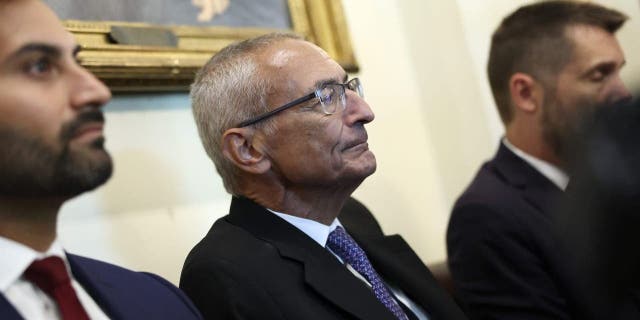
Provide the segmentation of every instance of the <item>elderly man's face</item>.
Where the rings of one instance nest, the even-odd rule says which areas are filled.
[[[567,37],[573,40],[574,45],[572,59],[561,71],[556,78],[555,91],[545,97],[543,115],[541,119],[546,142],[551,145],[560,157],[565,158],[565,143],[575,131],[581,117],[590,113],[595,107],[609,105],[629,99],[631,95],[620,78],[620,71],[625,62],[624,55],[620,46],[614,35],[598,27],[582,25],[567,28]]]
[[[0,3],[0,144],[2,148],[0,155],[0,196],[31,196],[68,197],[96,187],[108,179],[111,173],[111,159],[103,147],[104,139],[102,135],[103,117],[100,107],[110,99],[110,91],[91,74],[76,62],[77,46],[72,36],[63,27],[53,12],[39,1],[31,0],[19,0]]]
[[[315,99],[285,111],[274,118],[276,133],[265,138],[267,148],[266,153],[272,160],[272,168],[279,176],[283,183],[293,188],[299,187],[310,188],[335,188],[356,186],[376,170],[375,157],[368,147],[367,133],[363,125],[374,120],[374,115],[367,103],[354,92],[346,89],[346,108],[331,115],[324,114],[319,103]],[[259,57],[266,60],[266,74],[270,75],[276,88],[269,102],[273,108],[313,92],[322,82],[344,83],[348,77],[345,71],[323,51],[315,45],[299,40],[285,40],[274,45]]]

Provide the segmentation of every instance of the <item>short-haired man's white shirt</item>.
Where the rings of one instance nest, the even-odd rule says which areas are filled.
[[[61,319],[56,302],[34,284],[24,278],[23,274],[33,261],[52,256],[60,257],[64,262],[68,273],[71,279],[72,285],[83,307],[91,319],[96,320],[110,319],[93,299],[75,279],[70,269],[66,254],[58,242],[54,241],[50,248],[44,253],[36,251],[24,245],[0,236],[0,251],[2,255],[0,262],[0,291],[15,308],[23,318],[31,320],[56,320]]]
[[[510,143],[506,137],[501,140],[505,146],[517,156],[522,159],[530,165],[537,171],[548,179],[553,183],[559,188],[564,191],[569,183],[569,178],[567,174],[562,170],[556,166],[550,163],[543,160],[537,158],[527,153]]]
[[[348,264],[345,264],[343,260],[326,246],[327,241],[329,234],[339,226],[343,227],[337,218],[329,225],[325,225],[316,221],[278,212],[267,208],[268,210],[292,225],[307,235],[324,248],[330,252],[342,263],[346,266],[351,273],[370,287],[372,285],[363,276]],[[404,292],[398,288],[392,286],[387,283],[387,285],[397,299],[401,301],[406,306],[416,315],[419,320],[427,320],[429,319],[426,312],[421,307],[407,297]]]

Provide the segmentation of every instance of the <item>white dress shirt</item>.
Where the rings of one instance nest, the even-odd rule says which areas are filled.
[[[23,318],[30,320],[59,320],[60,316],[57,305],[50,297],[34,284],[24,278],[23,274],[33,261],[52,256],[60,257],[64,262],[71,279],[72,285],[75,290],[80,302],[91,319],[96,320],[102,320],[109,319],[92,298],[74,278],[72,274],[64,251],[58,242],[54,241],[51,247],[44,253],[36,251],[24,245],[6,238],[0,237],[0,251],[2,255],[0,262],[0,289],[2,293]]]
[[[527,153],[510,143],[505,136],[502,141],[506,147],[510,150],[517,156],[522,159],[530,165],[537,171],[548,179],[562,190],[565,190],[569,182],[569,178],[567,174],[562,170],[556,166],[550,163],[535,157]]]
[[[278,212],[270,209],[266,209],[268,210],[300,230],[311,238],[321,246],[330,252],[342,263],[346,266],[351,273],[370,287],[372,285],[363,276],[348,264],[343,262],[343,260],[326,246],[327,241],[329,234],[339,226],[343,227],[337,218],[328,226],[313,220],[303,218]],[[419,320],[428,320],[427,313],[418,305],[411,300],[398,288],[391,286],[387,283],[387,287],[391,290],[395,297],[411,310]]]

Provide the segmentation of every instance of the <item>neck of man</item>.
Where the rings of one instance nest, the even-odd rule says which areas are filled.
[[[536,124],[530,124],[510,123],[506,128],[506,138],[510,143],[519,149],[534,157],[547,162],[564,170],[564,163],[551,146],[544,141],[541,128]]]
[[[357,186],[345,188],[287,188],[283,186],[273,187],[261,189],[254,184],[253,188],[244,192],[244,196],[267,208],[275,211],[318,222],[329,226],[339,215],[345,202],[350,196]]]
[[[64,199],[54,198],[43,199],[28,198],[8,197],[0,196],[0,236],[7,238],[20,243],[40,252],[44,252],[48,250],[55,239],[57,234],[57,216],[60,208],[64,202]]]

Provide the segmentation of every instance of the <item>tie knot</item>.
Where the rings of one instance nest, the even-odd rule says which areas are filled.
[[[337,226],[334,230],[330,232],[328,239],[329,244],[330,243],[338,243],[339,241],[343,241],[344,238],[349,237],[349,236],[346,232],[341,226]]]
[[[34,283],[47,294],[52,295],[55,288],[65,285],[70,283],[70,278],[63,260],[58,257],[52,256],[39,260],[35,260],[27,269],[24,274],[25,278]]]
[[[354,257],[360,254],[365,254],[362,250],[351,236],[341,227],[337,226],[329,235],[327,241],[327,246],[335,253],[342,258],[345,259],[345,257]]]
[[[72,286],[70,277],[67,271],[64,261],[59,257],[51,257],[34,261],[27,269],[24,273],[24,277],[33,283],[49,296],[57,303],[62,320],[89,320],[89,317],[78,298]]]

